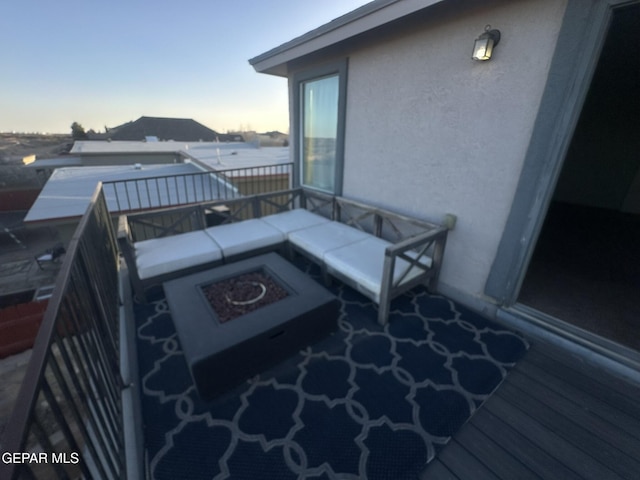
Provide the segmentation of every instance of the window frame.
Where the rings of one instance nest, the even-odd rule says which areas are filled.
[[[313,67],[294,74],[292,83],[294,140],[294,186],[300,186],[326,193],[338,195],[342,195],[343,185],[344,155],[345,145],[346,104],[348,60],[344,59],[340,61]],[[303,85],[308,82],[319,80],[337,75],[338,79],[338,111],[335,154],[335,168],[333,182],[334,187],[332,191],[320,188],[316,186],[304,184],[303,179],[303,163],[304,133],[303,129],[304,115]]]

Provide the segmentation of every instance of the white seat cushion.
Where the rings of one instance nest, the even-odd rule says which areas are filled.
[[[286,236],[279,230],[260,219],[251,219],[233,223],[207,228],[204,232],[208,235],[219,245],[222,250],[224,257],[228,257],[258,249],[272,246],[286,241]]]
[[[138,274],[141,279],[147,279],[202,264],[221,260],[222,252],[218,245],[207,235],[202,231],[194,231],[167,237],[157,238],[138,242],[134,244]]]
[[[357,229],[335,221],[331,221],[300,230],[293,231],[289,235],[289,240],[292,244],[321,261],[325,253],[331,250],[351,244],[368,238],[370,235]]]
[[[355,282],[359,291],[379,304],[385,253],[386,249],[391,243],[376,237],[371,236],[367,239],[327,252],[323,257],[329,274],[339,273]],[[398,281],[401,276],[410,264],[404,260],[397,258],[393,278],[394,282]],[[403,283],[418,276],[422,271],[414,266],[403,280]],[[420,263],[430,268],[432,262],[430,257],[422,257]],[[407,256],[417,257],[416,253],[409,251]]]
[[[304,209],[295,209],[263,217],[262,220],[273,226],[287,235],[294,231],[331,221],[327,218]]]

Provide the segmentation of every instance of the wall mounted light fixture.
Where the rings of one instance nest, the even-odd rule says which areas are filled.
[[[474,60],[483,61],[488,60],[492,57],[493,48],[499,43],[501,35],[499,30],[495,29],[492,29],[490,25],[487,25],[484,32],[475,40],[472,58]]]

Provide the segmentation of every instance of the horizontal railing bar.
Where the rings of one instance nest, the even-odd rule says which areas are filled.
[[[241,196],[240,190],[247,189],[245,193],[250,195],[262,191],[270,191],[275,187],[277,179],[289,177],[293,170],[293,163],[289,163],[250,167],[230,168],[200,172],[143,177],[137,179],[119,180],[104,182],[105,192],[113,192],[113,201],[112,208],[116,208],[118,212],[129,212],[223,199],[227,200]],[[157,205],[152,204],[151,193],[154,188],[157,199]],[[144,190],[148,201],[147,205],[143,205]],[[199,193],[197,182],[198,178],[202,187]],[[120,190],[124,190],[124,199]],[[208,199],[206,193],[207,188],[209,192]],[[214,183],[216,195],[214,199]]]
[[[286,163],[281,163],[250,167],[240,167],[220,169],[198,172],[173,174],[171,175],[160,175],[144,177],[128,180],[114,180],[103,182],[105,184],[120,183],[126,181],[134,182],[146,179],[158,179],[170,177],[176,177],[207,176],[221,174],[228,176],[231,174],[235,174],[248,171],[255,171],[260,169],[264,170],[269,169],[277,174],[281,174],[290,173],[289,170],[293,166],[293,162],[288,162]]]

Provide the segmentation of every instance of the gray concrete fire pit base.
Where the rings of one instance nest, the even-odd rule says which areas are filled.
[[[301,349],[320,340],[336,328],[339,311],[339,303],[335,296],[302,272],[275,253],[270,253],[166,282],[162,284],[183,351],[198,390],[203,399],[210,400],[215,396],[294,354]],[[269,275],[288,292],[288,296],[276,302],[222,323],[204,295],[200,287],[255,271],[261,271]]]

